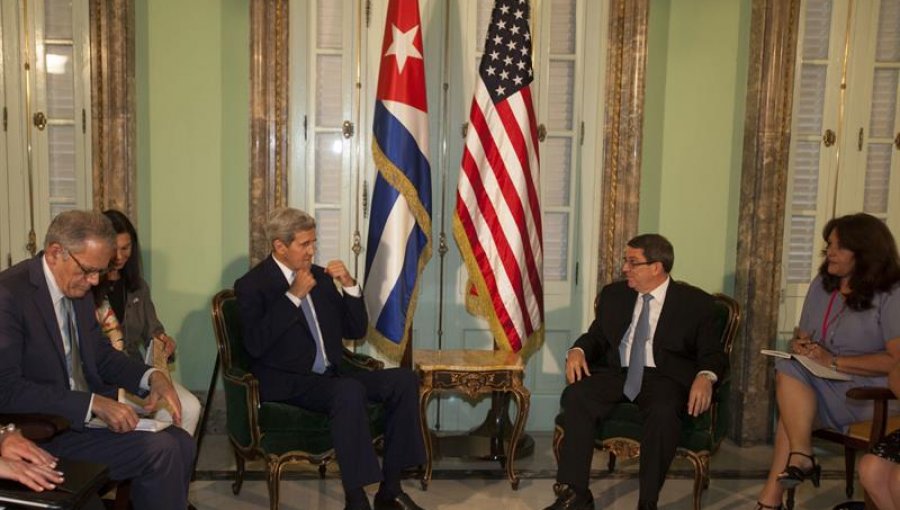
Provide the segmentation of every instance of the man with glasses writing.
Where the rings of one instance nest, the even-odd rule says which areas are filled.
[[[139,420],[132,407],[115,401],[118,387],[123,387],[136,394],[148,396],[148,408],[164,403],[171,409],[176,423],[180,422],[180,401],[166,374],[145,365],[112,348],[101,332],[94,315],[94,303],[89,291],[107,269],[115,247],[115,233],[108,219],[102,214],[84,211],[68,211],[58,215],[50,224],[41,253],[0,273],[0,413],[43,413],[62,416],[70,422],[72,429],[57,436],[42,446],[52,455],[108,465],[113,480],[132,480],[132,502],[135,509],[168,508],[187,508],[187,495],[195,446],[190,436],[180,428],[170,427],[158,433],[133,432]],[[86,421],[97,416],[109,426],[103,429],[86,428]]]
[[[643,419],[639,476],[640,487],[638,509],[656,509],[659,493],[674,455],[681,432],[681,420],[687,414],[697,416],[709,408],[714,384],[727,367],[728,362],[714,328],[714,303],[712,297],[702,290],[671,279],[669,275],[674,263],[674,249],[667,239],[657,234],[644,234],[631,239],[627,244],[622,270],[626,280],[611,283],[602,289],[597,304],[597,316],[585,334],[578,338],[567,354],[566,367],[567,386],[561,398],[562,418],[565,434],[562,439],[555,492],[557,499],[547,510],[594,509],[593,497],[588,486],[596,425],[621,401],[632,401],[638,405]]]

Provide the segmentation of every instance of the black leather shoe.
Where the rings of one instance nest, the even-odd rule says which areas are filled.
[[[594,510],[594,501],[592,493],[588,490],[583,494],[579,495],[572,487],[567,484],[557,483],[553,486],[554,492],[557,497],[554,503],[543,510]]]
[[[657,510],[657,502],[638,501],[638,510]]]
[[[374,500],[374,510],[424,510],[414,502],[408,494],[402,491],[398,496],[392,499],[386,500],[379,499],[377,496]]]

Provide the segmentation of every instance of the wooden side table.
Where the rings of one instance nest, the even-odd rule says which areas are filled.
[[[432,463],[433,447],[427,419],[427,406],[430,398],[434,392],[458,392],[472,398],[478,395],[496,392],[508,392],[514,398],[517,406],[517,413],[509,443],[509,451],[503,463],[513,490],[517,490],[520,481],[513,468],[517,445],[524,429],[530,404],[530,392],[523,386],[524,364],[519,354],[507,351],[467,350],[414,350],[413,363],[421,381],[419,410],[427,457],[425,471],[421,481],[422,488],[426,491],[432,475]]]

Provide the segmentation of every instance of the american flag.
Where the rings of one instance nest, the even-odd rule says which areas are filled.
[[[373,191],[366,260],[365,299],[372,327],[370,333],[376,339],[402,345],[409,336],[422,271],[431,254],[431,179],[428,155],[427,108],[421,25],[417,0],[390,0],[388,7],[373,124],[373,157],[378,170]]]
[[[467,267],[471,286],[467,301],[469,310],[487,318],[496,342],[504,349],[519,351],[534,334],[543,331],[542,225],[539,198],[539,161],[536,123],[530,86],[533,80],[529,4],[527,0],[496,0],[479,69],[461,166],[454,223],[454,233]]]

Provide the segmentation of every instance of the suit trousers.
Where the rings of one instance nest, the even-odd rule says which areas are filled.
[[[82,431],[69,431],[57,436],[41,446],[57,457],[94,462],[108,465],[111,480],[131,480],[131,500],[135,510],[170,509],[186,509],[196,443],[183,429],[172,426],[158,432],[142,432],[116,433],[106,429],[86,429]]]
[[[329,418],[330,430],[345,492],[390,478],[397,479],[403,468],[425,464],[425,453],[418,411],[418,379],[411,370],[404,368],[389,369],[340,375],[330,374],[300,377],[295,388],[299,393],[285,402],[310,411],[325,413]],[[385,447],[383,469],[379,467],[370,432],[367,406],[369,402],[383,403],[385,410]]]
[[[591,462],[593,455],[597,424],[605,419],[617,403],[627,401],[622,392],[626,374],[624,370],[603,368],[593,371],[591,375],[566,387],[561,398],[562,422],[565,432],[561,442],[557,481],[581,489],[588,488]],[[643,502],[656,502],[675,453],[681,433],[681,424],[686,411],[689,390],[672,380],[660,374],[656,369],[648,367],[644,372],[640,392],[635,401],[639,408],[643,423],[641,439],[639,474],[640,489],[639,500]]]

